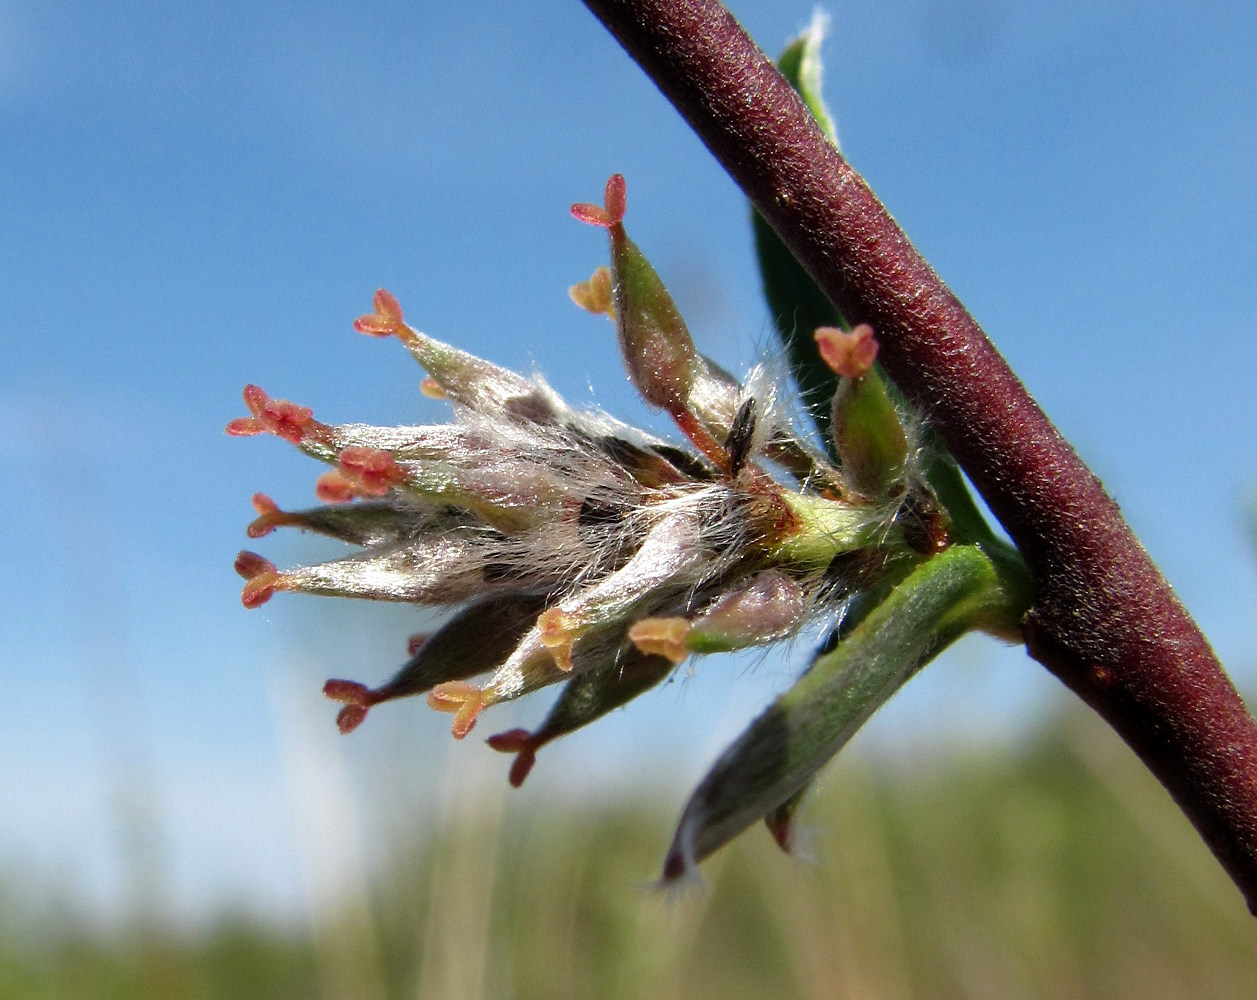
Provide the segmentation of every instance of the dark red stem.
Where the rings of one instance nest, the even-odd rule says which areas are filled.
[[[793,90],[720,3],[709,0],[585,0],[588,5],[668,97],[842,312],[853,321],[873,324],[883,348],[879,359],[902,390],[921,407],[1026,558],[1036,583],[1036,599],[1024,625],[1028,650],[1111,724],[1166,786],[1257,912],[1257,727],[1207,642],[1133,534],[1104,488],[1053,426],[967,311],[928,266],[865,183],[823,136]]]

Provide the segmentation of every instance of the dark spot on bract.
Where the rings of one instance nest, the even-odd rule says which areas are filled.
[[[695,456],[679,448],[666,445],[654,445],[651,450],[670,464],[680,472],[692,479],[702,481],[711,481],[714,477],[712,469]]]
[[[679,448],[664,444],[657,444],[643,447],[613,435],[606,435],[596,440],[597,448],[628,471],[637,480],[653,485],[679,482],[687,479],[707,482],[714,478],[713,470],[693,455]]]
[[[578,527],[584,529],[599,528],[620,523],[625,515],[625,510],[622,506],[601,501],[594,498],[585,498],[582,503],[578,517]]]
[[[885,563],[885,555],[874,548],[863,548],[839,553],[833,557],[825,571],[825,596],[829,599],[841,598],[862,589],[874,580]]]
[[[947,518],[932,495],[919,486],[909,491],[895,516],[895,522],[899,527],[908,546],[919,554],[930,555],[940,552],[950,544],[950,536]]]
[[[626,440],[611,435],[607,435],[598,439],[597,443],[599,448],[612,459],[620,464],[630,468],[640,467],[647,459],[649,453],[644,449]]]
[[[483,567],[482,572],[486,583],[497,583],[511,579],[515,574],[515,569],[511,564],[503,562],[486,562]]]
[[[504,402],[503,409],[509,416],[518,421],[544,425],[551,424],[554,420],[554,410],[550,403],[539,393],[532,393],[511,397]]]
[[[749,455],[756,422],[755,399],[744,400],[736,413],[726,440],[726,450],[729,456],[729,474],[735,477],[745,465]]]

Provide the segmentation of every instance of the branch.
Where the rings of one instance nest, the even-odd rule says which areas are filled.
[[[1028,650],[1113,726],[1167,788],[1257,912],[1257,727],[1207,642],[1097,480],[1047,418],[976,323],[915,249],[866,184],[825,138],[794,91],[721,4],[712,0],[584,0],[663,91],[832,300],[852,322],[870,322],[878,333],[885,370],[923,411],[1020,549],[1036,581],[1036,599],[1023,627]]]

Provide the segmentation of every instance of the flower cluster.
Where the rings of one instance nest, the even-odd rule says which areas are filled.
[[[684,445],[662,440],[597,412],[570,407],[538,377],[524,378],[410,328],[395,297],[381,289],[372,312],[353,324],[361,333],[399,339],[428,373],[423,390],[450,403],[454,420],[444,425],[389,427],[322,423],[307,409],[248,386],[243,395],[249,414],[226,427],[231,435],[275,434],[331,467],[316,484],[322,506],[290,513],[257,493],[250,538],[292,525],[355,545],[347,557],[283,571],[251,551],[237,557],[245,607],[257,607],[279,590],[455,607],[440,630],[412,643],[411,656],[390,681],[374,688],[349,680],[328,680],[324,694],[342,704],[337,725],[348,733],[380,702],[424,692],[432,708],[453,714],[453,736],[465,737],[487,707],[557,683],[564,688],[548,717],[536,731],[516,729],[489,737],[490,747],[515,755],[509,781],[521,784],[542,745],[599,717],[660,682],[691,654],[740,649],[781,640],[823,616],[835,621],[853,595],[881,587],[949,546],[947,520],[920,472],[915,447],[873,366],[878,346],[869,328],[817,330],[820,355],[841,376],[832,412],[832,451],[821,450],[793,426],[771,374],[757,369],[742,384],[698,353],[670,295],[624,229],[625,184],[618,174],[607,182],[603,205],[574,205],[573,216],[608,231],[612,263],[570,291],[579,306],[612,318],[630,380],[647,402],[667,412],[685,436]],[[759,810],[784,844],[795,788],[781,788],[781,799]],[[691,839],[664,871],[676,876],[715,847]]]

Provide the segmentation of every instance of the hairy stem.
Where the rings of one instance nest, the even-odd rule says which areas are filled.
[[[1114,727],[1174,796],[1257,913],[1257,726],[1199,630],[1128,527],[1112,499],[1040,409],[977,324],[914,248],[866,184],[822,134],[795,92],[720,3],[711,0],[585,0],[588,5],[668,97],[845,316],[874,325],[883,348],[879,359],[900,388],[921,408],[1018,546],[1035,577],[1036,598],[1023,626],[1028,650]]]

